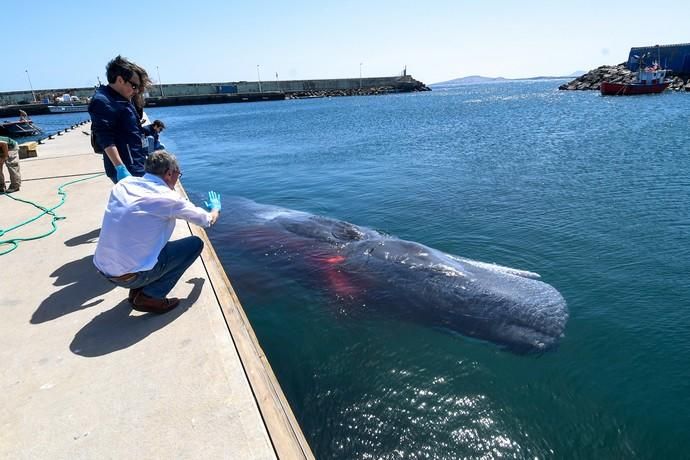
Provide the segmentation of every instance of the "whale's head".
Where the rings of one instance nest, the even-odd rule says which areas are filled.
[[[359,264],[394,286],[399,295],[395,306],[414,318],[464,335],[499,344],[515,352],[540,352],[554,347],[563,336],[568,317],[568,310],[564,297],[552,286],[539,280],[539,274],[453,256],[417,243],[391,238],[382,238],[378,240],[367,240],[357,244],[356,254],[351,253],[351,257],[360,259]]]
[[[562,295],[552,286],[539,280],[539,274],[464,259],[460,262],[469,278],[470,289],[476,289],[480,294],[477,298],[483,305],[477,305],[473,311],[481,315],[484,311],[487,316],[487,333],[493,341],[503,344],[514,351],[543,351],[555,346],[564,335],[565,327],[569,316],[566,302]]]
[[[517,353],[545,351],[556,346],[563,336],[569,314],[565,298],[552,286],[539,280],[539,274],[496,265],[450,256],[452,263],[445,266],[444,281],[440,276],[435,279],[439,285],[436,308],[441,310],[437,315],[445,321],[443,325],[463,334],[497,343]]]

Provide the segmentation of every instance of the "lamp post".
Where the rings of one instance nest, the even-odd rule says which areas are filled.
[[[33,97],[33,102],[36,102],[36,96],[34,91],[33,88],[29,73],[28,74],[28,69],[25,69],[25,70],[30,87]]]
[[[361,61],[359,64],[359,88],[361,91],[362,87],[362,67],[363,63]]]
[[[262,88],[260,74],[259,69],[260,65],[257,64],[257,70],[258,84],[259,92],[262,93]]]
[[[161,78],[160,77],[159,68],[160,67],[156,66],[157,74],[158,75],[159,87],[161,93],[161,97],[165,97],[164,94]]]

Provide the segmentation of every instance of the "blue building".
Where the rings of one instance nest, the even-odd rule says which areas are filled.
[[[642,47],[635,47],[631,48],[627,64],[628,69],[634,71],[638,70],[640,58],[642,58],[642,64],[647,67],[657,61],[662,68],[671,70],[673,74],[690,76],[690,42],[684,44],[662,45],[658,45]]]

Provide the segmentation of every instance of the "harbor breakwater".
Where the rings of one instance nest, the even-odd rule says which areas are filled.
[[[184,105],[235,102],[245,102],[294,98],[372,95],[430,90],[423,82],[416,80],[410,75],[401,76],[335,79],[268,81],[251,81],[177,84],[160,84],[151,86],[148,90],[146,96],[147,105],[156,106]],[[0,116],[17,116],[20,108],[30,115],[45,114],[49,113],[48,106],[56,97],[67,93],[82,100],[88,100],[94,93],[95,87],[88,88],[73,88],[27,91],[19,91],[0,93]],[[30,102],[37,100],[43,102]]]
[[[617,83],[630,83],[634,79],[636,72],[629,70],[626,63],[622,63],[614,66],[602,66],[590,71],[579,77],[559,87],[560,90],[599,90],[602,82],[605,81]],[[690,79],[677,76],[671,76],[671,83],[667,89],[674,91],[690,91]]]

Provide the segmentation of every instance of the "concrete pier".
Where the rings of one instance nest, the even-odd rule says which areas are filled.
[[[166,315],[152,315],[131,310],[125,290],[113,286],[96,273],[92,261],[104,208],[112,183],[102,174],[102,158],[91,151],[87,123],[39,146],[37,158],[21,159],[22,190],[10,196],[0,194],[0,229],[6,230],[41,213],[26,200],[50,209],[60,203],[59,188],[66,193],[65,203],[56,209],[56,230],[47,237],[18,242],[18,248],[0,257],[3,273],[0,282],[0,368],[0,458],[31,459],[153,458],[310,459],[312,454],[223,269],[203,230],[179,221],[173,239],[195,234],[206,240],[205,250],[170,293],[182,299],[179,307]],[[52,231],[51,216],[45,216],[1,236],[0,240],[35,237]],[[11,247],[0,244],[0,253]]]

